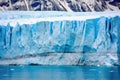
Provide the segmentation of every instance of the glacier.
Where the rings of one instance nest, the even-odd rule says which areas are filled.
[[[0,65],[9,64],[31,64],[52,65],[118,65],[120,61],[120,13],[119,11],[107,12],[93,12],[79,13],[70,12],[44,11],[40,12],[28,11],[27,12],[23,11],[18,12],[10,11],[1,11],[0,14]]]

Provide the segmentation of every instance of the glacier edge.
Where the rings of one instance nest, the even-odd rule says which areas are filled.
[[[100,16],[98,17],[91,17],[83,19],[84,18],[85,14],[83,16],[77,13],[71,14],[73,13],[68,13],[70,15],[66,15],[68,14],[63,12],[59,13],[62,14],[60,17],[56,18],[56,17],[56,15],[51,18],[48,18],[48,20],[45,20],[47,17],[47,15],[45,19],[44,18],[43,16],[43,22],[40,17],[40,20],[38,17],[41,13],[38,15],[39,11],[36,17],[31,17],[23,19],[16,13],[18,17],[15,18],[17,19],[0,19],[0,58],[1,56],[0,64],[4,64],[4,61],[14,58],[12,59],[17,59],[19,62],[19,56],[23,57],[24,62],[23,64],[29,64],[34,63],[41,64],[41,66],[43,62],[49,65],[55,64],[58,65],[77,65],[81,64],[86,65],[113,65],[117,63],[119,63],[120,59],[119,54],[120,50],[119,45],[120,47],[119,42],[120,22],[120,18],[118,14],[120,12],[114,13],[113,12],[107,16],[108,12],[107,12],[102,15],[101,13],[93,13]],[[33,55],[34,57],[35,55],[39,55],[39,60],[37,61],[35,57],[33,60]],[[25,56],[30,56],[32,59],[24,59]],[[42,59],[40,54],[44,54],[44,53],[49,55],[45,56],[42,56]],[[28,22],[32,20],[35,22],[33,23],[27,23],[26,19]],[[15,25],[11,25],[12,22],[15,22]],[[23,14],[27,15],[27,13],[23,12]],[[54,60],[59,62],[54,63]],[[76,19],[73,17],[77,15]],[[28,15],[32,15],[29,12]],[[53,17],[53,19],[55,18],[55,20],[51,20]],[[83,18],[79,18],[82,16]],[[38,19],[36,19],[37,16]],[[113,13],[114,15],[111,14]],[[65,19],[63,18],[66,17]],[[58,61],[63,61],[61,62]]]

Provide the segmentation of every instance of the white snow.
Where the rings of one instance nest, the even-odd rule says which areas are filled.
[[[9,11],[5,12],[0,12],[1,13],[0,18],[0,24],[5,25],[5,26],[9,24],[8,23],[12,26],[15,27],[18,22],[20,25],[25,24],[33,24],[37,22],[44,21],[51,21],[49,22],[56,21],[71,20],[84,20],[97,18],[102,17],[109,17],[120,16],[120,11],[115,11],[99,12],[91,12],[93,13],[89,12],[84,12],[86,13],[82,12],[76,12],[78,13],[72,12],[57,12],[51,11],[53,12],[46,11],[48,12],[44,11],[46,12],[31,12],[33,11],[29,12],[31,11],[25,12],[16,12]]]

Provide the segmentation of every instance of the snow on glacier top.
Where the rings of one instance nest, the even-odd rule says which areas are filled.
[[[56,21],[71,20],[82,20],[91,19],[103,17],[109,17],[120,16],[120,11],[115,11],[99,12],[70,12],[54,11],[0,11],[0,24],[4,25],[8,25],[8,23],[12,26],[14,26],[14,28],[17,24],[18,22],[20,25],[25,24],[33,24],[37,22],[44,21],[51,21],[49,22]]]

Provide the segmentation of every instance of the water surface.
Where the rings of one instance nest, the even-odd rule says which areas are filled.
[[[120,80],[120,67],[115,66],[113,67],[103,67],[87,66],[0,66],[0,80]]]

